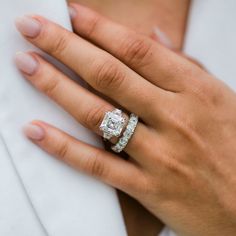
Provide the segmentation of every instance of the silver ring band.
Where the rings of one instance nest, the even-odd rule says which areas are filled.
[[[129,141],[134,133],[138,123],[138,116],[132,113],[130,116],[130,118],[127,126],[125,131],[124,131],[123,135],[119,140],[116,145],[112,146],[111,148],[114,152],[119,153],[123,151],[127,145]]]

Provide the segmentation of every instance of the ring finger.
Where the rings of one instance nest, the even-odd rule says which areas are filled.
[[[17,20],[17,27],[26,38],[29,41],[35,45],[53,56],[71,68],[91,85],[96,90],[111,98],[122,106],[138,115],[147,123],[152,122],[154,110],[159,108],[159,112],[154,112],[161,115],[162,111],[161,107],[166,104],[168,99],[167,92],[160,88],[155,86],[114,57],[105,51],[88,42],[80,37],[64,29],[58,25],[38,16],[32,17],[24,17]]]
[[[15,60],[18,67],[24,74],[25,77],[39,90],[51,98],[78,120],[78,122],[100,135],[102,135],[99,127],[104,117],[105,112],[114,110],[114,106],[113,106],[101,98],[90,92],[76,83],[38,55],[34,53],[18,53]],[[130,156],[137,158],[142,157],[142,148],[138,144],[142,143],[143,137],[147,137],[149,134],[149,128],[143,124],[139,123],[136,131],[125,150]],[[113,139],[112,142],[116,143],[118,139]]]

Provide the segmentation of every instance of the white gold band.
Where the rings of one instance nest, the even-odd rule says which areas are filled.
[[[119,153],[123,151],[127,145],[129,141],[134,133],[138,123],[138,116],[132,113],[130,116],[130,118],[127,126],[125,131],[124,131],[123,135],[119,140],[116,145],[112,146],[111,148],[114,152]]]

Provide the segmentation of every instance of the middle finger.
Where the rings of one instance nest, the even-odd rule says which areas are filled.
[[[76,82],[70,79],[65,75],[37,54],[33,53],[29,54],[23,53],[18,53],[15,58],[16,64],[23,73],[26,79],[32,83],[36,88],[48,96],[60,105],[80,123],[84,126],[90,129],[99,135],[103,135],[99,128],[99,127],[104,117],[105,112],[114,110],[114,106],[76,83]],[[132,137],[125,150],[128,154],[138,160],[140,160],[144,156],[142,150],[145,150],[144,146],[147,145],[143,141],[144,137],[149,140],[150,133],[149,128],[140,122],[137,127],[136,131]],[[117,144],[118,138],[112,138],[110,141]]]
[[[108,53],[56,24],[49,21],[41,17],[37,16],[33,17],[24,17],[17,20],[17,27],[26,38],[28,40],[35,45],[58,59],[71,68],[83,78],[94,88],[117,102],[128,110],[137,114],[146,122],[150,121],[153,117],[152,111],[164,104],[168,98],[166,92],[160,88],[156,87]]]

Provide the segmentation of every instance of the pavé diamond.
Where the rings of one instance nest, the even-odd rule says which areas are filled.
[[[138,123],[138,116],[132,113],[130,116],[130,118],[127,126],[125,131],[124,131],[123,135],[119,140],[116,145],[115,144],[112,148],[112,150],[118,153],[120,153],[127,145],[130,139],[134,133]]]

